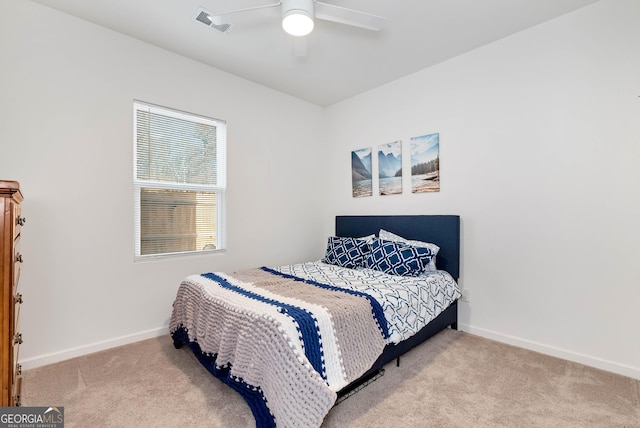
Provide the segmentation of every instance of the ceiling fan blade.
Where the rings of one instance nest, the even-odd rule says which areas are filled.
[[[269,8],[277,6],[280,6],[282,2],[278,1],[279,2],[274,3],[241,9],[222,12],[216,13],[211,14],[209,18],[210,18],[213,23],[217,25],[221,25],[225,23],[226,18],[232,15],[243,13],[256,10]]]
[[[376,31],[381,30],[386,20],[385,18],[359,11],[321,2],[315,2],[315,17],[319,19],[335,22],[348,25]]]

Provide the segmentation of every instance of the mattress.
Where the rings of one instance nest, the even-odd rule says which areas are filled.
[[[461,291],[456,281],[448,272],[441,270],[426,273],[418,277],[409,277],[389,275],[377,270],[362,268],[348,269],[318,261],[277,267],[273,270],[298,277],[366,293],[376,299],[382,307],[387,321],[389,334],[388,343],[397,343],[412,336],[434,319],[445,309],[461,296]]]

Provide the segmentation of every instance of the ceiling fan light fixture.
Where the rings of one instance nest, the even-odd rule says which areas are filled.
[[[298,10],[287,11],[283,16],[282,26],[286,33],[295,36],[304,36],[310,34],[314,27],[313,17],[309,15],[306,11]]]
[[[310,33],[314,27],[314,5],[313,0],[282,0],[282,26],[285,32],[294,36],[304,36]]]

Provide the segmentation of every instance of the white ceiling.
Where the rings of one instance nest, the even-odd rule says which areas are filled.
[[[214,13],[277,2],[277,0],[33,0],[40,3],[261,84],[322,106],[330,105],[476,48],[592,3],[596,0],[322,0],[329,3],[385,17],[387,21],[383,30],[378,32],[317,20],[314,31],[306,37],[307,55],[301,58],[293,55],[293,38],[281,29],[279,6],[233,16],[231,30],[224,35],[192,19],[200,6]]]

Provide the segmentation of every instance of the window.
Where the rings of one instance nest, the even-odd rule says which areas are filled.
[[[226,176],[225,170],[226,126],[225,122],[136,101],[134,105],[134,160],[135,258],[143,258],[153,256],[225,249],[225,224],[224,220]]]

